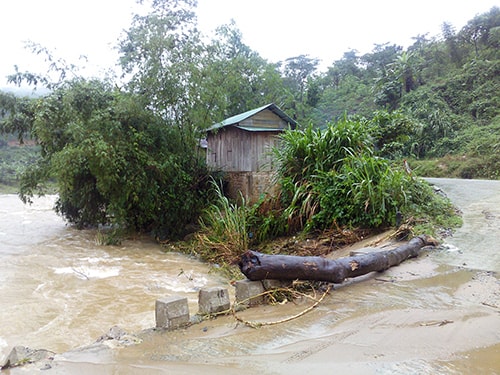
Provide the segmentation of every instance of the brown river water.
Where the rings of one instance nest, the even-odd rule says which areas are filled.
[[[318,307],[301,317],[281,324],[251,328],[239,323],[231,315],[208,320],[185,329],[168,332],[144,330],[154,326],[154,300],[171,295],[188,296],[191,314],[197,313],[197,292],[201,287],[219,285],[233,288],[206,265],[184,255],[163,252],[158,245],[146,239],[128,241],[120,246],[99,246],[94,231],[79,231],[67,226],[51,209],[54,197],[40,198],[31,206],[24,206],[15,195],[0,195],[0,363],[14,345],[48,349],[58,353],[49,368],[41,369],[35,366],[10,370],[5,373],[94,374],[293,374],[317,373],[382,374],[500,374],[500,191],[500,181],[432,179],[463,212],[464,225],[440,246],[385,272],[367,275],[336,286]],[[297,301],[293,303],[255,307],[238,314],[244,319],[261,322],[278,321],[304,310],[311,302]],[[118,348],[96,345],[81,349],[74,348],[91,344],[114,324],[132,333],[141,331],[141,344]],[[332,254],[333,257],[348,255],[352,249],[373,245],[368,242]]]

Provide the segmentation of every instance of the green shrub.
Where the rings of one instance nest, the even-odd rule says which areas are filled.
[[[325,130],[314,130],[310,127],[302,131],[289,131],[284,134],[282,148],[276,150],[280,166],[279,171],[280,195],[260,205],[261,213],[255,224],[260,235],[259,240],[267,235],[289,234],[300,231],[324,230],[340,226],[368,228],[381,228],[395,225],[398,211],[406,218],[414,216],[422,217],[424,222],[431,222],[437,216],[445,214],[453,214],[453,208],[449,201],[443,200],[435,194],[428,184],[404,168],[374,154],[367,121],[353,120],[346,119],[335,124],[330,124]]]
[[[23,126],[16,130],[22,135],[30,133],[40,145],[40,160],[23,171],[20,181],[20,196],[26,201],[39,192],[42,185],[52,178],[56,179],[58,194],[57,211],[71,223],[79,227],[103,225],[115,225],[142,232],[151,232],[159,239],[173,239],[183,237],[189,225],[197,222],[199,214],[207,202],[208,178],[210,174],[203,159],[196,152],[196,138],[177,126],[166,126],[164,118],[150,109],[146,100],[138,95],[125,93],[109,83],[96,80],[74,79],[61,85],[45,96],[37,99],[25,112]],[[9,118],[3,126],[3,131],[11,129],[10,125],[13,120]]]
[[[394,225],[396,212],[406,206],[406,189],[410,183],[411,178],[405,172],[391,167],[387,160],[369,155],[363,154],[361,155],[352,155],[344,159],[342,167],[339,171],[331,171],[318,175],[318,180],[315,184],[320,201],[321,212],[314,217],[314,227],[324,229],[331,227],[333,222],[339,225],[343,225],[367,227],[379,227],[383,225]]]

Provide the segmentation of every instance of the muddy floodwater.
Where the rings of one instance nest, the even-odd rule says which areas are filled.
[[[175,253],[165,253],[159,245],[148,238],[126,241],[120,246],[99,246],[97,231],[77,230],[68,226],[53,211],[55,196],[38,198],[33,205],[24,206],[16,195],[0,195],[0,363],[14,345],[24,345],[33,348],[43,348],[60,353],[81,345],[92,343],[114,325],[119,325],[131,333],[154,326],[154,303],[157,298],[178,294],[186,296],[193,310],[197,305],[198,291],[201,287],[221,285],[225,281],[211,272],[207,265],[186,256]]]
[[[14,195],[0,195],[0,360],[15,344],[48,349],[58,353],[49,368],[30,367],[30,371],[54,374],[295,374],[500,374],[500,206],[500,181],[430,179],[429,181],[442,189],[463,213],[464,225],[441,245],[382,273],[374,273],[336,285],[319,306],[302,317],[280,324],[251,328],[238,322],[231,316],[225,316],[171,332],[144,330],[154,326],[154,300],[160,297],[178,294],[188,296],[191,314],[196,312],[197,291],[204,286],[222,285],[233,288],[202,263],[179,254],[164,253],[159,246],[145,239],[129,241],[120,246],[105,247],[96,244],[96,232],[75,230],[67,226],[50,209],[54,197],[42,198],[33,206],[23,206]],[[258,322],[280,321],[304,310],[312,302],[305,300],[287,304],[255,307],[239,313],[242,319]],[[129,332],[141,332],[141,344],[117,348],[91,346],[84,350],[75,349],[93,342],[113,325],[118,325]],[[335,253],[331,257],[348,255],[351,250],[373,244],[366,242]],[[26,369],[12,369],[11,374],[26,373]]]

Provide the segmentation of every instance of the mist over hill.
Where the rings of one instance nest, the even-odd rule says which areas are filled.
[[[35,88],[37,89],[27,87],[5,86],[0,86],[0,91],[13,94],[19,97],[37,97],[42,96],[49,93],[51,91],[45,88]]]

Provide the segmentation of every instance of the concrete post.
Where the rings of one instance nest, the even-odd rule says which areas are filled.
[[[157,300],[156,299],[155,308],[156,328],[176,329],[189,323],[189,311],[187,298],[183,297],[174,296],[172,297],[168,297]]]
[[[213,287],[211,288],[202,288],[199,292],[198,304],[199,306],[199,314],[212,314],[217,313],[228,310],[230,306],[229,294],[227,289],[220,287]]]
[[[264,302],[264,296],[256,296],[264,292],[264,287],[261,281],[240,280],[235,283],[235,293],[236,301],[239,302],[246,301],[244,304],[249,306],[261,304]]]

